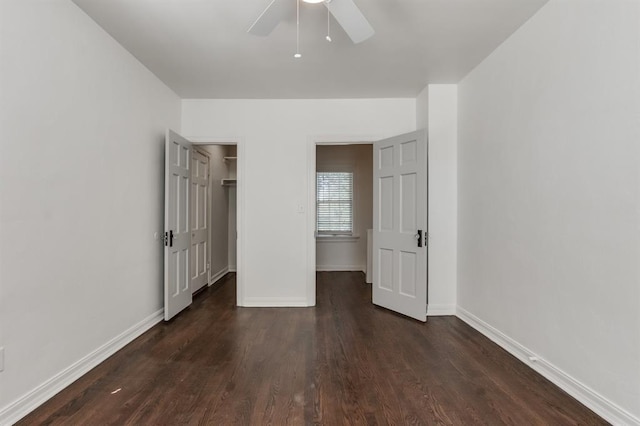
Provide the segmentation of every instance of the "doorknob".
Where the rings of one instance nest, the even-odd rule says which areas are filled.
[[[418,230],[416,235],[415,236],[415,237],[417,241],[417,246],[419,247],[423,247],[423,242],[422,238],[423,238],[422,230]]]
[[[163,241],[165,246],[172,247],[173,245],[173,238],[174,238],[172,229],[168,232],[165,232],[163,237],[162,238]]]

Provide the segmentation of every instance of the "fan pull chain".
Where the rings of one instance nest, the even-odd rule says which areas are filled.
[[[300,53],[299,44],[299,6],[300,0],[296,0],[296,53],[294,54],[294,58],[298,59],[302,57]]]
[[[326,40],[329,42],[333,41],[332,40],[330,36],[330,12],[328,8],[327,9],[327,33]]]

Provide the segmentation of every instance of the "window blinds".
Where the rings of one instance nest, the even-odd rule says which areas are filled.
[[[349,172],[317,172],[317,229],[318,233],[332,234],[351,234],[353,231],[353,173]]]

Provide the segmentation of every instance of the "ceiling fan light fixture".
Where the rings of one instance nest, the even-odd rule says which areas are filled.
[[[296,0],[296,53],[294,54],[294,58],[299,59],[303,56],[300,54],[299,33],[299,29],[300,23],[299,14],[300,0]]]
[[[327,10],[327,33],[325,37],[327,42],[331,42],[330,26],[330,22],[333,18],[339,26],[340,25],[354,44],[358,44],[372,37],[376,33],[372,27],[353,0],[301,0],[306,3],[323,3]],[[247,31],[252,34],[260,36],[265,36],[270,34],[279,23],[286,18],[286,11],[287,5],[293,0],[271,0],[270,4],[254,22]],[[300,0],[296,0],[296,42],[297,50],[299,53],[299,14]]]

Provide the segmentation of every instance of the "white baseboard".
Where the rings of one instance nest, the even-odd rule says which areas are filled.
[[[155,325],[164,319],[164,309],[160,309],[84,357],[52,377],[15,401],[0,409],[0,425],[11,425],[25,416],[92,369]]]
[[[214,284],[223,277],[229,272],[229,267],[226,267],[212,276],[209,284],[208,285],[210,286]]]
[[[249,298],[245,298],[243,302],[240,306],[245,307],[308,307],[309,305],[306,298],[276,297],[251,297]]]
[[[427,316],[452,316],[456,315],[456,305],[438,304],[427,304]]]
[[[601,395],[554,365],[540,357],[521,344],[459,306],[458,305],[456,316],[484,335],[553,383],[600,416],[614,425],[640,426],[640,419]]]
[[[228,270],[228,272],[237,272],[236,265],[229,265]]]
[[[321,272],[331,272],[340,271],[349,272],[353,271],[362,272],[366,273],[366,265],[316,265],[316,271]]]

